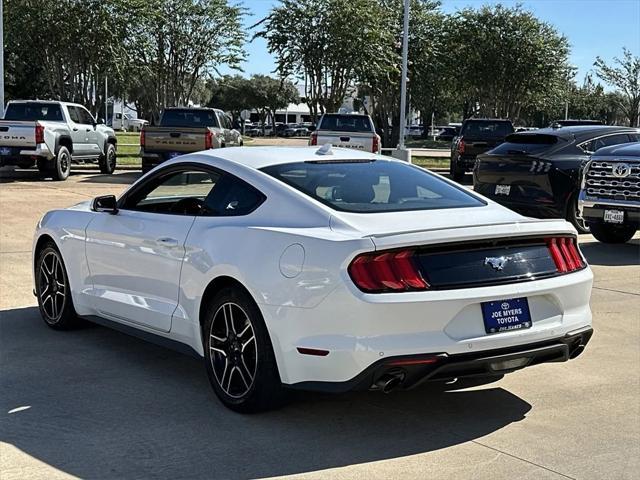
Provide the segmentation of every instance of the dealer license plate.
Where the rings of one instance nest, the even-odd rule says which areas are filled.
[[[490,302],[485,302],[481,304],[486,334],[497,333],[511,330],[531,328],[532,324],[528,302],[526,297],[517,298]]]
[[[2,147],[1,149],[0,147],[0,155],[7,156],[11,154],[11,149],[6,147]]]
[[[171,159],[172,159],[181,155],[181,153],[179,152],[169,152],[167,155],[168,158]]]
[[[624,223],[624,211],[618,210],[604,210],[604,221],[608,223],[620,224]]]
[[[495,195],[509,195],[510,193],[511,185],[496,185],[495,190]]]

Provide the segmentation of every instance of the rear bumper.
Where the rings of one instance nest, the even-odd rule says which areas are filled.
[[[342,382],[302,382],[287,386],[296,389],[320,391],[334,393],[342,393],[355,390],[377,389],[376,383],[385,376],[397,376],[401,378],[400,388],[409,389],[429,381],[448,381],[461,378],[498,376],[538,364],[553,362],[564,362],[575,358],[581,354],[592,336],[594,330],[588,326],[552,340],[514,347],[464,354],[447,355],[446,353],[438,353],[393,357],[378,361],[350,380]]]
[[[38,158],[51,159],[55,156],[44,142],[35,146],[35,148],[25,149],[21,147],[0,147],[0,149],[9,148],[9,155],[0,155],[0,165],[19,165],[36,157]]]

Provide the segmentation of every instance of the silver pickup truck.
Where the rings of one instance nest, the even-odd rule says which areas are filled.
[[[623,243],[629,241],[640,227],[640,142],[605,147],[597,150],[583,168],[580,194],[578,204],[581,215],[589,227],[591,232],[596,239],[605,243]]]
[[[27,101],[9,101],[4,116],[4,120],[0,120],[0,166],[16,165],[22,168],[28,168],[36,165],[42,174],[55,180],[64,180],[69,176],[71,163],[97,162],[102,173],[110,174],[115,170],[117,140],[113,130],[95,119],[82,105],[55,101]]]
[[[375,153],[380,153],[381,149],[380,137],[376,134],[373,122],[368,115],[354,114],[344,114],[330,113],[322,116],[315,131],[310,134],[309,145],[323,145],[328,143],[337,147],[348,148]]]

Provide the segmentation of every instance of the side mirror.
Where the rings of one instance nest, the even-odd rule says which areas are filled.
[[[106,212],[112,214],[116,214],[118,211],[116,197],[113,195],[107,195],[94,198],[91,205],[91,209],[96,212]]]

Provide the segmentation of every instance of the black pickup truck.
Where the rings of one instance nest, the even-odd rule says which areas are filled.
[[[506,136],[514,133],[514,128],[510,120],[502,119],[478,119],[474,118],[465,120],[462,125],[460,133],[453,141],[451,151],[450,173],[452,179],[459,182],[463,180],[465,173],[473,169],[477,155],[487,152],[503,142]]]

